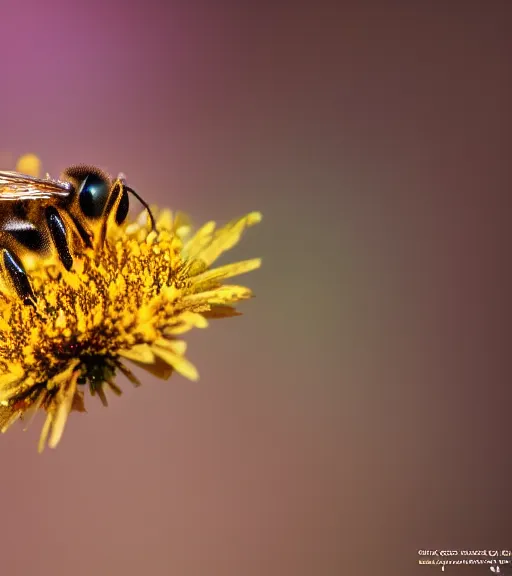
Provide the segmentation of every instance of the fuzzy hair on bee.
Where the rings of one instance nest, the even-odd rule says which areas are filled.
[[[147,210],[153,227],[154,219],[147,203],[131,188],[127,186],[123,174],[114,179],[97,167],[77,164],[66,169],[57,180],[49,178],[42,179],[16,172],[0,171],[0,290],[6,297],[17,296],[27,304],[34,304],[34,296],[27,272],[37,263],[62,265],[68,271],[72,270],[74,261],[84,249],[100,250],[105,240],[107,230],[110,226],[123,224],[129,213],[129,193],[135,196]]]

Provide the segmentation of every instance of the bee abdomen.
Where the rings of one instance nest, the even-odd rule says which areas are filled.
[[[24,247],[36,253],[43,253],[47,248],[47,241],[44,235],[35,226],[28,222],[10,221],[3,229],[10,234],[14,239]]]

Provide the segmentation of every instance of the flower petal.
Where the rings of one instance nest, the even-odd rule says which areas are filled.
[[[44,401],[47,397],[47,394],[45,390],[42,390],[37,396],[34,401],[23,413],[24,431],[27,431]]]
[[[187,343],[183,340],[171,339],[159,339],[155,341],[154,346],[160,347],[171,351],[181,356],[185,355],[187,347]]]
[[[185,307],[204,304],[224,304],[250,298],[252,297],[252,291],[247,288],[239,286],[233,286],[227,285],[216,289],[195,294],[189,294],[183,297],[180,302],[180,305]]]
[[[52,425],[53,417],[54,417],[53,413],[48,413],[44,422],[39,441],[38,448],[38,452],[41,453],[43,452],[46,445],[47,439]]]
[[[189,311],[183,311],[178,318],[179,320],[193,327],[202,329],[207,327],[208,323],[206,319],[200,314]]]
[[[81,390],[77,390],[74,395],[72,404],[71,409],[71,411],[82,412],[82,413],[86,412],[86,410],[84,402],[84,394]]]
[[[257,258],[227,265],[206,271],[194,277],[194,284],[197,284],[205,282],[217,281],[244,274],[259,268],[261,265],[261,259]]]
[[[245,229],[260,222],[262,217],[260,212],[252,212],[246,216],[225,226],[218,230],[210,245],[201,250],[198,256],[209,266],[224,252],[230,249],[238,243]]]
[[[19,410],[15,410],[11,407],[7,406],[0,406],[0,430],[2,433],[6,432],[9,427],[17,420],[18,420],[22,413],[23,412]]]
[[[150,363],[154,362],[154,355],[150,347],[146,344],[141,344],[131,347],[133,348],[118,351],[118,354],[123,357],[132,360],[143,363]]]
[[[168,380],[174,371],[173,367],[160,358],[155,356],[155,361],[150,364],[144,363],[140,363],[134,360],[130,360],[133,364],[142,369],[148,372],[158,378],[164,380]]]
[[[24,370],[18,365],[10,366],[10,372],[0,375],[0,403],[9,399],[16,391],[16,385],[20,383],[24,375]]]
[[[186,310],[180,314],[167,326],[162,330],[165,337],[173,337],[182,334],[194,328],[205,329],[208,325],[208,320],[201,314]]]
[[[60,396],[59,401],[52,423],[50,437],[48,442],[49,448],[55,448],[58,444],[63,434],[66,422],[72,407],[73,401],[77,388],[77,381],[79,376],[79,372],[75,372],[71,377],[68,385],[60,389],[57,395]]]
[[[168,364],[185,377],[193,381],[197,381],[199,379],[199,375],[195,366],[182,356],[173,352],[172,351],[155,346],[153,346],[154,353]]]
[[[205,318],[212,319],[216,319],[233,317],[242,315],[242,313],[238,311],[234,307],[226,305],[214,305],[207,311],[201,313]]]
[[[200,252],[211,242],[212,236],[215,229],[215,221],[211,221],[204,224],[184,246],[182,251],[188,259],[195,259]]]

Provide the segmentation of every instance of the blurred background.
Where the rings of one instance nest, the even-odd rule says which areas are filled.
[[[225,221],[252,210],[262,210],[264,219],[224,261],[263,256],[263,268],[243,278],[258,297],[242,306],[243,317],[222,321],[189,338],[189,356],[202,373],[197,385],[175,376],[166,384],[144,375],[144,387],[135,391],[121,378],[125,394],[107,409],[89,398],[89,415],[72,415],[59,449],[37,455],[38,424],[24,434],[18,425],[1,438],[1,575],[314,576],[435,573],[440,569],[418,565],[418,549],[511,549],[510,442],[510,199],[512,6],[508,2],[329,3],[142,0],[73,2],[4,0],[2,6],[0,115],[2,168],[13,168],[20,153],[36,152],[53,176],[72,163],[94,163],[114,173],[125,172],[131,185],[149,201],[189,212],[197,225],[210,218]]]

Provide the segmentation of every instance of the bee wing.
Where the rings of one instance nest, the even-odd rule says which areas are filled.
[[[10,171],[0,171],[0,202],[5,201],[48,199],[58,197],[66,197],[70,195],[72,191],[72,184],[51,179],[41,179],[16,172]]]

